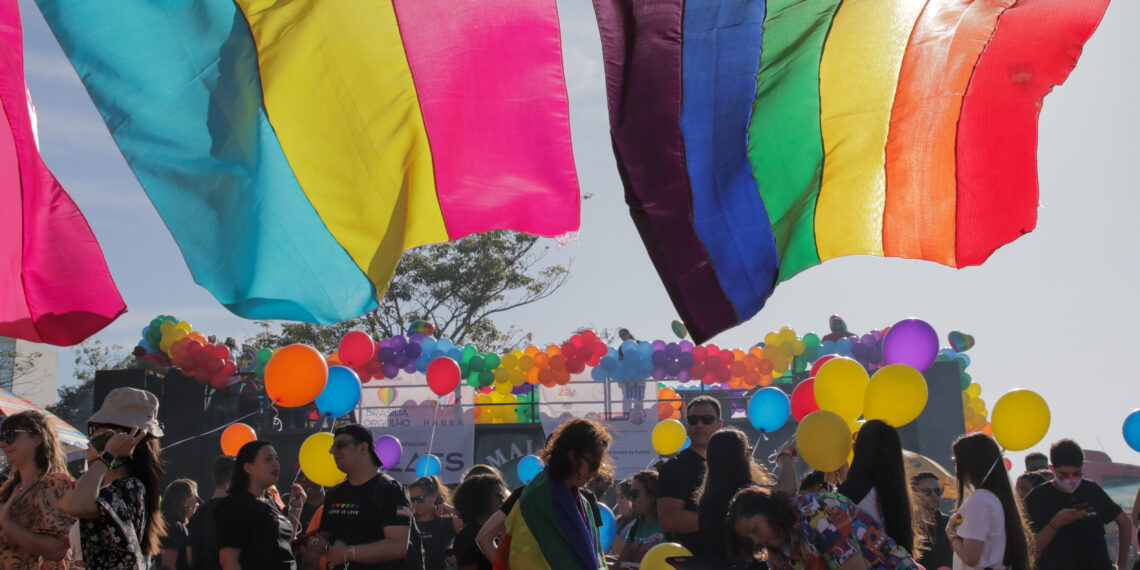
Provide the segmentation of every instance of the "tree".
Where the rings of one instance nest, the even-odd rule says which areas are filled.
[[[543,300],[565,285],[571,275],[569,266],[544,263],[551,246],[540,244],[536,236],[506,231],[493,231],[469,236],[453,242],[420,247],[405,253],[379,307],[357,318],[329,326],[321,326],[304,323],[286,323],[279,334],[271,333],[268,323],[262,321],[263,332],[245,342],[255,346],[278,346],[298,342],[311,345],[326,353],[335,351],[340,338],[350,330],[361,329],[375,338],[385,338],[405,333],[407,325],[418,320],[434,323],[437,336],[447,337],[458,344],[473,345],[482,352],[501,352],[518,347],[530,338],[515,326],[504,330],[495,325],[494,317],[510,310]]]
[[[0,351],[0,378],[7,376],[10,370],[11,384],[9,389],[13,391],[19,391],[19,387],[25,382],[32,380],[29,376],[44,353],[38,351],[21,353],[13,349]]]
[[[123,355],[124,348],[117,344],[108,346],[97,340],[87,340],[73,348],[75,355],[75,372],[76,384],[63,387],[58,390],[58,401],[46,409],[81,431],[94,410],[94,380],[97,371],[127,368],[133,360],[133,356]]]

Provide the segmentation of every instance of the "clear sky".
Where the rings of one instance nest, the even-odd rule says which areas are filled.
[[[1053,424],[1040,449],[1059,437],[1072,437],[1087,448],[1106,450],[1115,460],[1140,464],[1140,455],[1127,447],[1120,432],[1125,415],[1140,406],[1140,304],[1137,299],[1136,231],[1140,192],[1134,169],[1140,159],[1140,81],[1135,25],[1140,19],[1140,1],[1116,0],[1066,83],[1046,98],[1040,121],[1039,166],[1041,189],[1038,229],[998,251],[983,267],[957,270],[926,262],[858,256],[829,261],[782,284],[758,316],[712,340],[722,347],[750,347],[768,332],[789,324],[799,332],[826,331],[829,314],[843,315],[853,332],[863,333],[914,315],[929,321],[944,338],[953,329],[976,336],[970,370],[990,410],[999,395],[1018,386],[1037,391],[1050,403]],[[240,338],[257,332],[252,322],[233,316],[194,282],[174,242],[123,159],[78,78],[32,2],[20,0],[24,18],[28,81],[38,111],[40,144],[46,162],[84,212],[99,241],[130,311],[95,338],[133,348],[146,324],[158,314],[172,314],[209,334]],[[573,279],[557,296],[501,316],[499,324],[534,331],[536,343],[562,342],[576,326],[627,327],[640,339],[672,338],[669,325],[676,315],[629,218],[609,141],[601,50],[591,5],[586,0],[559,0],[575,154],[582,192],[594,194],[583,206],[580,241],[563,247],[548,239],[554,261],[572,262]],[[69,383],[71,353],[61,349],[61,383]],[[1010,454],[1018,468],[1022,454]]]

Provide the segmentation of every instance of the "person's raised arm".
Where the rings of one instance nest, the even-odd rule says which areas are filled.
[[[795,460],[797,452],[796,448],[794,444],[790,443],[777,453],[777,465],[778,471],[776,484],[772,490],[778,492],[783,492],[793,496],[798,490],[798,478],[795,466]]]
[[[963,562],[967,566],[976,566],[980,560],[984,545],[984,541],[975,539],[967,539],[953,534],[950,538],[950,545],[951,549]]]
[[[219,561],[223,570],[241,570],[241,566],[239,561],[240,557],[240,549],[233,547],[221,547],[219,554]]]
[[[73,489],[63,501],[62,510],[76,518],[93,519],[99,517],[98,496],[109,468],[103,461],[98,460],[90,464],[86,472],[77,480]],[[117,459],[130,457],[136,445],[146,437],[147,433],[135,427],[131,430],[130,434],[116,433],[109,439],[104,449]]]
[[[497,548],[495,544],[495,540],[503,530],[505,526],[506,514],[500,510],[496,510],[481,527],[476,537],[476,545],[485,557],[490,561],[494,561],[497,553]]]

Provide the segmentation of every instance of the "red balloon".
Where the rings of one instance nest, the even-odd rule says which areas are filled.
[[[721,357],[714,355],[709,355],[705,360],[705,364],[708,369],[713,370],[718,369],[722,366]]]
[[[827,355],[820,358],[815,362],[810,371],[809,376],[814,378],[819,369],[823,364],[832,359],[837,357],[834,355]]]
[[[461,371],[458,363],[454,360],[448,357],[440,357],[431,361],[426,371],[427,381],[432,391],[439,396],[443,396],[453,392],[458,387],[461,377]]]
[[[595,332],[589,329],[582,331],[581,336],[583,340],[587,343],[592,343],[598,340],[598,338]]]
[[[561,345],[560,349],[563,356],[568,357],[572,356],[577,354],[577,348],[573,342],[567,341]]]
[[[1006,470],[1009,471],[1012,469],[1012,463],[1010,459],[1008,458],[1003,458],[1003,462]]]
[[[791,413],[797,422],[802,421],[803,417],[819,409],[814,393],[814,376],[797,385],[792,394],[790,399],[791,409]]]
[[[368,334],[361,331],[352,331],[344,335],[339,343],[338,352],[340,358],[342,362],[351,366],[357,366],[362,365],[372,359],[376,348],[375,342]]]

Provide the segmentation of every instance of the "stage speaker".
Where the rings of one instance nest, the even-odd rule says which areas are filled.
[[[928,396],[926,407],[916,420],[898,430],[904,448],[928,457],[936,461],[952,473],[954,469],[951,446],[955,440],[965,432],[962,397],[958,366],[956,362],[934,362],[924,373],[927,382]]]

